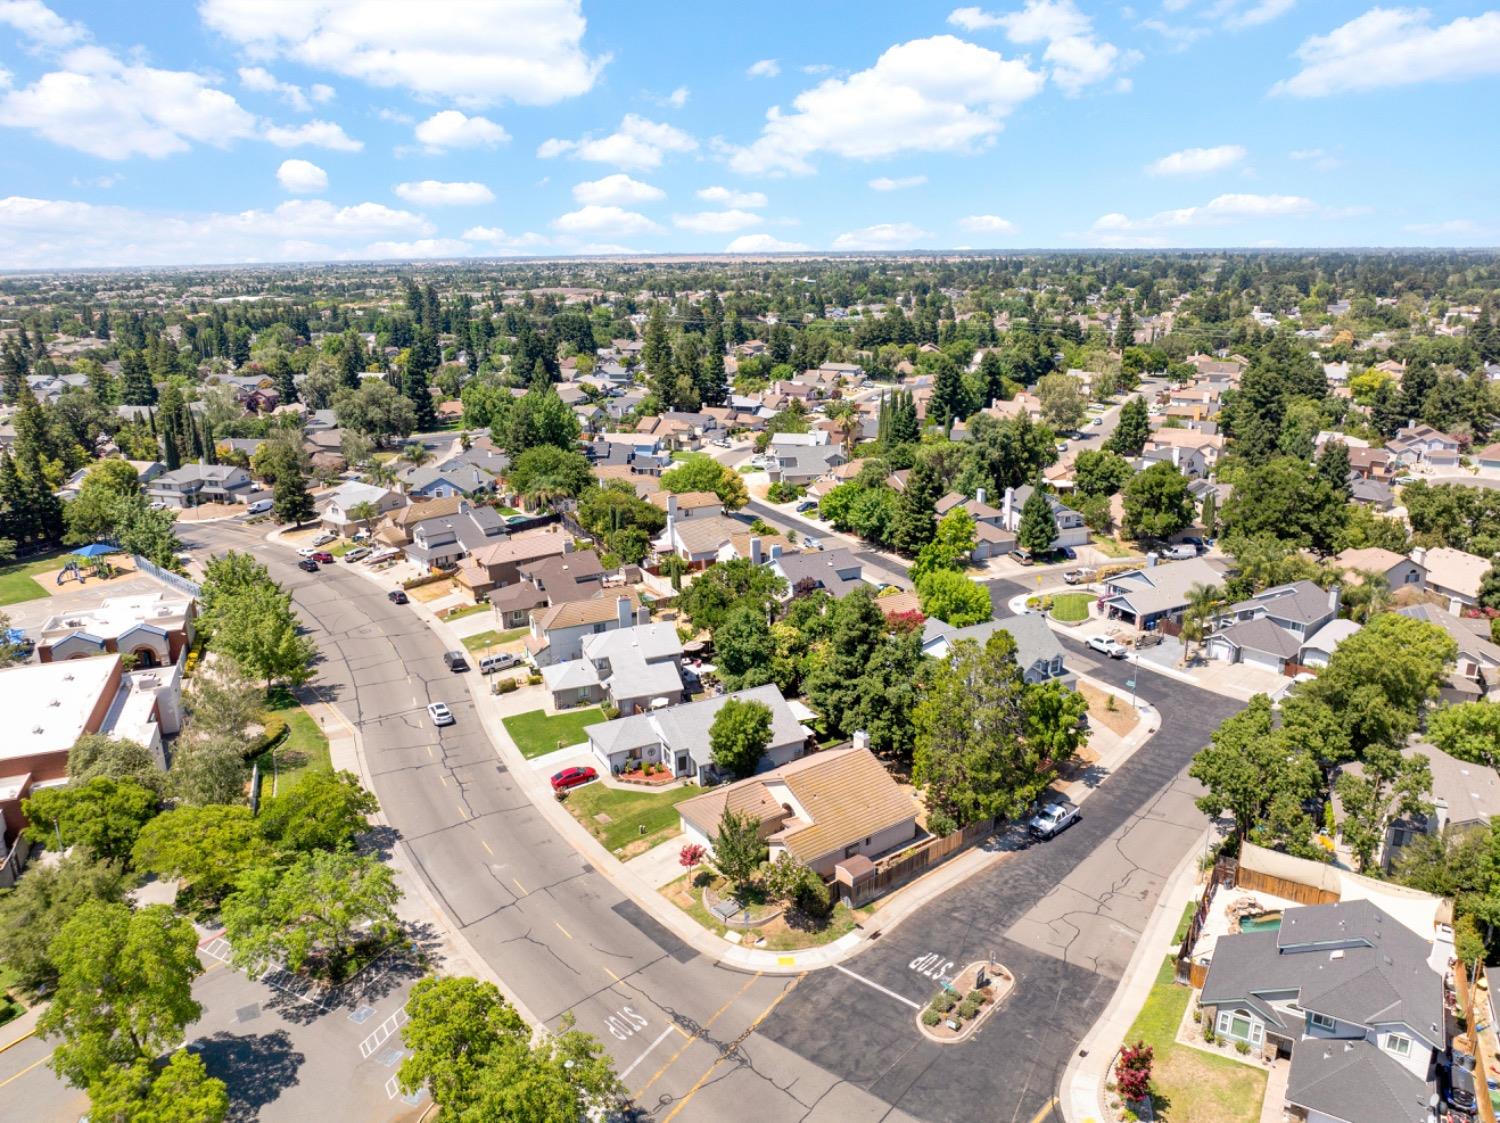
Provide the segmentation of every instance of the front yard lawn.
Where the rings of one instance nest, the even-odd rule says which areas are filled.
[[[540,709],[503,718],[503,724],[524,756],[529,759],[583,742],[587,738],[583,731],[586,726],[599,723],[605,720],[602,710],[596,706],[550,716]]]
[[[1095,595],[1084,593],[1059,593],[1052,598],[1051,616],[1061,623],[1076,623],[1088,619],[1090,607],[1096,599]]]
[[[444,621],[451,622],[481,613],[490,611],[490,605],[481,603],[474,604],[446,610],[443,616]]]
[[[787,951],[829,944],[845,935],[875,912],[871,904],[852,910],[841,901],[818,927],[792,926],[788,924],[785,915],[755,928],[739,929],[747,946],[755,945],[757,939],[764,938],[764,950]],[[717,879],[714,872],[700,867],[690,876],[680,877],[661,889],[662,894],[688,914],[702,926],[720,936],[731,930],[705,908],[702,902],[701,877],[713,882]]]
[[[476,652],[509,643],[521,638],[527,633],[528,628],[523,627],[504,631],[488,630],[464,637],[461,642],[467,651]]]
[[[1132,1044],[1140,1039],[1154,1049],[1155,1065],[1153,1080],[1157,1119],[1169,1123],[1258,1123],[1266,1084],[1266,1074],[1232,1059],[1216,1057],[1175,1041],[1176,1032],[1192,995],[1191,988],[1173,983],[1173,960],[1165,959],[1154,987],[1124,1042]]]
[[[602,783],[593,783],[571,790],[564,802],[570,811],[604,846],[624,859],[642,853],[676,834],[679,828],[679,819],[675,807],[682,800],[701,793],[700,787],[686,785],[663,792],[643,788],[639,790],[623,790],[606,786]]]
[[[262,795],[283,794],[303,776],[315,772],[332,770],[327,736],[314,718],[285,689],[278,689],[272,696],[269,709],[287,721],[288,733],[276,748],[265,754],[260,758]]]
[[[1113,558],[1126,558],[1132,556],[1132,550],[1107,535],[1093,535],[1090,540],[1090,544],[1108,557]]]

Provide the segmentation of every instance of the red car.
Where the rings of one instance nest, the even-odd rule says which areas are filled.
[[[330,553],[326,551],[319,551],[311,555],[312,560],[322,564],[333,564],[336,558]]]
[[[594,781],[598,778],[598,772],[592,767],[588,766],[578,767],[574,766],[564,769],[553,775],[550,780],[553,790],[560,794],[574,787]]]

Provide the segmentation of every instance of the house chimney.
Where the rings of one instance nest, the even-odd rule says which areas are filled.
[[[857,749],[869,749],[869,735],[867,731],[863,730],[856,730],[852,736],[852,746]]]
[[[978,504],[987,504],[987,489],[983,487],[980,487],[976,489],[975,499]]]
[[[1002,522],[1006,529],[1014,529],[1013,521],[1014,505],[1014,488],[1008,486],[1005,490],[1002,505],[1003,518]]]
[[[780,559],[782,555],[782,545],[778,542],[771,544],[770,551],[770,561],[774,562]]]
[[[623,629],[631,627],[634,623],[634,609],[631,598],[622,596],[617,599],[617,616],[619,627]]]
[[[1410,559],[1419,566],[1425,566],[1425,558],[1427,551],[1425,547],[1415,547],[1410,554]]]
[[[760,565],[762,562],[762,555],[761,540],[758,536],[752,535],[749,540],[750,561],[755,565]]]
[[[677,515],[678,501],[676,494],[669,494],[667,498],[667,521],[666,528],[669,535],[670,535],[674,527]]]
[[[1341,587],[1335,584],[1328,592],[1328,605],[1331,612],[1337,614],[1340,605]]]

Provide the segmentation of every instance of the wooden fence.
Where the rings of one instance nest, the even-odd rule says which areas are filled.
[[[1232,887],[1240,873],[1237,861],[1231,858],[1218,858],[1177,953],[1174,977],[1178,983],[1185,983],[1200,989],[1207,974],[1207,966],[1193,963],[1191,959],[1191,951],[1197,942],[1208,917],[1213,899],[1219,886]]]
[[[1255,870],[1241,868],[1236,884],[1237,888],[1251,892],[1263,892],[1294,901],[1301,905],[1311,905],[1337,903],[1341,898],[1337,891],[1288,880]]]
[[[1488,1056],[1487,1035],[1479,1031],[1479,1023],[1488,1019],[1488,1000],[1478,985],[1486,972],[1482,964],[1477,967],[1473,986],[1469,982],[1467,964],[1459,959],[1454,966],[1454,977],[1460,1013],[1472,1042],[1477,1063],[1474,1075],[1480,1119],[1487,1123],[1497,1123],[1496,1113],[1487,1089],[1487,1076],[1490,1064],[1495,1063],[1496,1057]],[[1485,1007],[1477,1010],[1475,1005],[1483,1003]]]
[[[985,819],[940,838],[934,837],[886,861],[877,862],[875,873],[851,889],[846,886],[835,886],[843,891],[851,907],[859,907],[907,882],[993,834],[996,825],[994,819]]]

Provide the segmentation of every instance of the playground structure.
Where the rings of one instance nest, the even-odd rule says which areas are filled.
[[[108,579],[114,575],[114,568],[103,557],[87,558],[74,558],[69,560],[65,566],[56,574],[56,585],[61,586],[70,580],[84,584],[90,575],[98,579]]]

